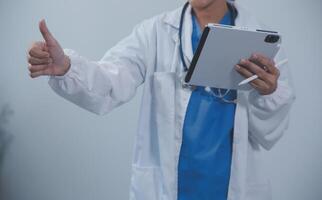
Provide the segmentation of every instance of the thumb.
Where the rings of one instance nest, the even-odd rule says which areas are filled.
[[[53,45],[57,42],[56,41],[52,34],[50,32],[48,28],[47,27],[46,23],[44,19],[42,19],[39,23],[39,28],[42,35],[45,41],[48,46]]]

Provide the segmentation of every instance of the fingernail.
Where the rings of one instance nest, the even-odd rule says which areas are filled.
[[[240,69],[240,66],[239,65],[235,65],[235,66],[236,69]]]
[[[257,57],[257,54],[252,54],[252,58],[255,59],[257,59],[258,55]]]
[[[247,61],[245,59],[241,59],[240,62],[241,63],[243,64]]]

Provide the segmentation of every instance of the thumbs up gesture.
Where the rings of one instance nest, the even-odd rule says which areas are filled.
[[[61,76],[65,74],[69,70],[70,66],[70,61],[68,57],[64,54],[63,50],[57,40],[53,36],[50,32],[46,25],[45,20],[41,20],[39,24],[39,28],[42,35],[45,41],[40,41],[34,42],[28,52],[28,59],[30,75],[33,79],[34,78],[44,75],[48,75]]]

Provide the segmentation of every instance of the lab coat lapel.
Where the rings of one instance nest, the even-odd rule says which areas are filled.
[[[183,89],[180,80],[177,80],[175,87],[175,94],[176,98],[175,105],[175,139],[175,155],[174,166],[171,177],[176,177],[174,181],[170,186],[166,186],[172,188],[170,194],[172,200],[176,199],[178,190],[177,186],[178,178],[177,174],[180,150],[182,142],[182,136],[184,120],[187,108],[191,93],[190,89]],[[173,67],[180,78],[183,74],[183,65],[180,58],[179,47],[180,43],[179,32],[180,20],[182,9],[182,7],[170,13],[168,13],[164,19],[164,22],[172,27],[175,31],[171,32],[173,33],[172,38],[175,44],[175,54],[173,63]],[[191,10],[191,6],[189,5],[184,16],[182,45],[183,49],[184,58],[188,68],[193,56],[192,46],[191,41],[192,29]]]
[[[193,54],[191,37],[192,35],[192,19],[191,12],[191,8],[190,4],[186,11],[184,18],[183,27],[183,36],[182,40],[183,44],[182,43],[183,48],[183,52],[188,66],[187,66],[188,68],[192,60]]]
[[[186,67],[189,67],[191,60],[192,62],[193,53],[191,41],[192,29],[191,10],[191,6],[189,5],[185,13],[183,25],[182,39],[183,45],[182,43],[184,58],[188,66]],[[175,43],[179,45],[180,41],[179,34],[180,20],[182,9],[182,7],[171,13],[168,13],[164,20],[165,23],[176,29],[177,30],[173,33],[172,38]]]

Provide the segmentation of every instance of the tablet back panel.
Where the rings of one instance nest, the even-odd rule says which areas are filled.
[[[252,31],[242,30],[234,28],[213,26],[208,26],[204,31],[201,41],[191,64],[186,78],[186,82],[192,85],[230,89],[247,90],[251,88],[249,84],[246,84],[242,86],[238,86],[238,83],[245,79],[233,67],[243,58],[248,59],[252,53],[259,53],[265,55],[273,60],[279,49],[281,39],[274,43],[269,43],[264,40],[273,33],[258,31]],[[275,33],[273,35],[279,35]]]

